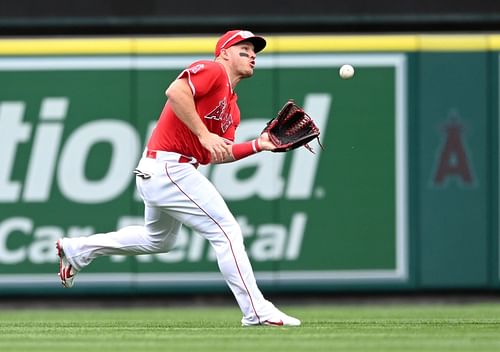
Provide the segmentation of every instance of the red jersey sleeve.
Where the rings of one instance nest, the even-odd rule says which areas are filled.
[[[198,98],[208,93],[214,87],[221,83],[221,75],[225,74],[220,65],[214,62],[205,61],[193,63],[180,74],[177,78],[185,78],[187,79],[193,95]]]

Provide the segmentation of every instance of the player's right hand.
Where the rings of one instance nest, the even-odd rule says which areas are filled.
[[[216,134],[210,132],[200,136],[199,140],[203,147],[207,149],[210,153],[211,157],[211,163],[219,163],[224,161],[230,156],[231,150],[230,146],[225,139]]]

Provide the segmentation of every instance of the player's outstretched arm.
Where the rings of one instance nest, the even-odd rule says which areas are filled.
[[[217,162],[211,162],[214,163],[226,163],[235,161],[266,150],[271,151],[277,147],[269,140],[268,134],[265,132],[256,139],[249,141],[241,143],[231,143],[227,141],[227,144],[230,149],[230,153],[224,160]]]

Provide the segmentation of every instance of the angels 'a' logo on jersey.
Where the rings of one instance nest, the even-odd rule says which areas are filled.
[[[227,130],[232,124],[233,123],[231,114],[227,111],[226,112],[227,105],[227,101],[225,97],[224,99],[219,102],[218,106],[205,116],[206,119],[208,119],[216,121],[221,121],[221,130],[224,134]]]
[[[225,98],[219,102],[218,106],[206,115],[205,116],[206,119],[210,119],[218,121],[222,120],[223,114],[225,113],[226,105],[227,105],[226,98]]]
[[[231,126],[233,122],[232,115],[227,113],[225,115],[224,113],[221,123],[221,127],[222,133],[225,133],[230,126]]]

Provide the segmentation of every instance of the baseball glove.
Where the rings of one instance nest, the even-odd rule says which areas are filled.
[[[262,133],[267,132],[270,140],[276,147],[272,152],[284,152],[304,146],[310,151],[314,153],[313,149],[307,144],[312,140],[316,138],[321,148],[323,148],[319,140],[320,131],[311,117],[299,106],[292,100],[288,100],[276,116],[268,122]]]

